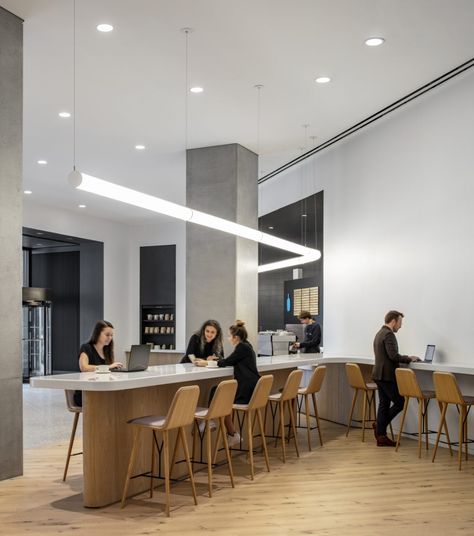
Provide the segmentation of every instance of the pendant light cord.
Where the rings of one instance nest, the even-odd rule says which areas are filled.
[[[304,140],[304,150],[306,151],[308,147],[308,138],[307,134],[308,128],[310,125],[308,124],[304,124],[303,127],[305,129]]]
[[[185,152],[188,148],[188,116],[189,82],[189,28],[184,28],[185,38]]]
[[[260,131],[261,109],[261,90],[263,87],[262,83],[254,86],[257,90],[257,155],[260,155]]]
[[[73,0],[73,170],[76,171],[76,0]]]

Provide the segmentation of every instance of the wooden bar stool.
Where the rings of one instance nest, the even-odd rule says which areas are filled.
[[[322,365],[323,366],[317,366],[313,372],[307,387],[298,389],[298,395],[301,395],[298,404],[299,413],[301,413],[301,406],[303,398],[305,407],[306,422],[308,445],[309,450],[311,451],[311,445],[310,432],[312,429],[310,423],[309,400],[311,395],[314,409],[314,418],[315,416],[321,447],[323,444],[316,399],[316,394],[320,391],[326,372],[326,366]]]
[[[375,404],[375,394],[377,390],[377,385],[373,382],[367,382],[364,378],[361,370],[358,364],[352,363],[346,363],[345,366],[347,377],[350,387],[354,388],[354,392],[346,434],[346,438],[348,436],[351,426],[355,406],[359,391],[363,391],[363,405],[362,428],[362,442],[365,442],[365,428],[367,407],[369,411],[368,420],[375,420],[376,411]],[[374,410],[374,419],[371,419],[371,410],[372,406]]]
[[[233,410],[236,412],[242,412],[247,419],[248,445],[248,449],[250,462],[251,480],[255,479],[254,478],[253,435],[255,415],[258,421],[267,471],[270,472],[270,468],[267,448],[265,434],[264,422],[261,411],[267,405],[273,382],[273,375],[265,375],[260,377],[256,385],[251,398],[248,404],[233,404]]]
[[[205,408],[197,407],[195,414],[195,425],[199,431],[199,422],[205,422],[205,437],[208,472],[208,483],[209,497],[212,497],[212,471],[213,457],[211,451],[211,433],[210,420],[216,420],[219,422],[218,433],[215,447],[215,451],[217,451],[220,439],[222,436],[227,459],[230,479],[232,487],[235,487],[234,483],[232,463],[224,421],[224,417],[232,413],[234,400],[237,389],[237,382],[235,379],[220,382],[215,392],[209,408]],[[195,456],[196,432],[193,435],[193,461]]]
[[[82,407],[75,404],[74,399],[74,390],[65,390],[65,393],[67,408],[69,412],[74,413],[74,417],[72,429],[70,437],[66,463],[63,475],[63,481],[67,480],[66,479],[71,456],[81,455],[82,452],[72,454],[72,451],[74,443],[79,417],[82,412]]]
[[[472,405],[474,404],[474,396],[463,396],[460,390],[455,377],[452,373],[435,371],[433,374],[433,380],[435,388],[436,397],[440,404],[441,414],[441,418],[438,429],[437,437],[433,453],[432,462],[434,462],[436,456],[442,428],[446,423],[446,412],[449,404],[455,404],[459,414],[458,467],[461,471],[462,461],[462,453],[463,445],[465,445],[465,459],[468,460],[468,443],[473,442],[468,437],[468,422],[467,418]],[[448,435],[447,437],[451,448],[451,443]]]
[[[166,501],[166,515],[170,517],[170,476],[171,470],[169,461],[169,432],[175,429],[179,430],[176,440],[176,444],[181,440],[188,469],[195,505],[197,505],[196,491],[187,441],[185,427],[193,424],[199,395],[199,385],[181,387],[175,394],[168,412],[166,416],[147,416],[130,420],[128,423],[134,426],[134,439],[120,507],[124,508],[135,461],[138,452],[140,432],[144,429],[151,429],[153,433],[152,450],[151,471],[140,476],[150,476],[150,499],[153,495],[153,474],[155,462],[155,445],[157,445],[156,432],[161,432],[163,436],[163,445]]]
[[[425,436],[425,440],[426,450],[428,450],[428,434],[430,433],[428,427],[428,406],[430,401],[436,397],[435,392],[430,390],[421,390],[415,373],[412,369],[402,368],[397,368],[395,372],[397,384],[400,395],[405,398],[400,428],[397,440],[396,451],[398,451],[407,411],[410,398],[416,399],[418,403],[418,434],[418,457],[421,458],[422,440],[423,433]],[[449,435],[446,422],[445,425],[445,430],[449,443]]]
[[[269,396],[269,400],[270,404],[274,403],[279,408],[280,422],[280,432],[282,447],[283,462],[286,463],[285,434],[285,406],[287,407],[289,415],[290,425],[293,432],[296,452],[299,458],[299,453],[297,441],[295,422],[295,401],[298,395],[299,386],[303,375],[303,371],[299,369],[295,369],[289,374],[284,387],[281,393],[276,393]]]

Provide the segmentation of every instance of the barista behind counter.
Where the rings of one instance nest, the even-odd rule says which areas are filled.
[[[308,311],[302,311],[299,315],[300,322],[305,325],[305,334],[303,342],[297,342],[292,346],[297,349],[304,349],[304,353],[320,353],[321,335],[321,326],[314,321],[310,312]]]

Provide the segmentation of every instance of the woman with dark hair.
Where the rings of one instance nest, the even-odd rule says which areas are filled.
[[[106,364],[110,365],[114,364],[115,367],[122,367],[122,363],[115,363],[114,356],[113,331],[113,326],[109,321],[101,320],[96,323],[89,341],[81,346],[79,354],[79,367],[82,372],[93,372],[97,370],[97,366]]]
[[[248,404],[252,396],[255,387],[260,377],[256,364],[256,355],[248,339],[248,334],[244,322],[240,320],[236,320],[234,324],[229,327],[229,341],[234,347],[234,351],[227,358],[218,360],[217,364],[219,367],[234,366],[234,376],[238,383],[238,386],[234,402],[237,404]],[[236,431],[230,414],[225,419],[226,428],[229,436],[229,445],[233,446],[240,442],[240,436]],[[194,363],[198,366],[207,366],[208,362],[200,359]]]
[[[101,320],[96,323],[89,341],[81,346],[79,353],[79,367],[81,372],[96,372],[98,365],[113,365],[116,367],[121,368],[124,364],[115,361],[114,355],[113,332],[113,326],[109,321]],[[82,406],[82,391],[75,391],[74,396],[75,405]]]
[[[223,357],[223,344],[222,329],[219,323],[215,320],[209,319],[201,326],[200,330],[193,334],[190,339],[184,356],[181,361],[181,363],[190,363],[191,361],[188,355],[193,355],[197,358],[208,360],[215,360]]]

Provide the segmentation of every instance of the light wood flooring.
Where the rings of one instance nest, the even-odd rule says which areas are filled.
[[[323,422],[324,447],[307,452],[305,430],[299,430],[300,459],[296,458],[292,445],[288,450],[288,462],[284,465],[281,461],[279,447],[270,449],[272,473],[263,472],[263,457],[257,456],[257,475],[254,483],[247,479],[246,455],[235,458],[236,488],[231,489],[224,466],[217,470],[213,499],[207,498],[206,471],[197,474],[199,506],[193,506],[188,481],[173,486],[171,518],[165,518],[159,489],[151,501],[144,495],[132,499],[123,511],[118,504],[101,509],[86,509],[82,507],[81,457],[73,458],[67,483],[61,481],[66,445],[37,448],[25,451],[25,476],[0,483],[0,534],[10,536],[23,534],[128,535],[173,534],[187,535],[204,534],[251,536],[308,535],[400,536],[474,534],[474,457],[460,473],[446,448],[441,450],[435,463],[431,463],[431,451],[418,460],[415,441],[406,438],[397,454],[393,448],[376,448],[371,429],[365,444],[360,441],[360,431],[354,430],[346,440],[344,427]],[[312,442],[317,442],[315,430]]]

